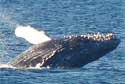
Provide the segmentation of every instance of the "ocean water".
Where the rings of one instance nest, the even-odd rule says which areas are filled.
[[[14,31],[16,27],[16,25],[30,25],[36,28],[37,29],[46,31],[52,38],[56,38],[61,37],[65,35],[72,34],[79,34],[99,32],[112,32],[116,34],[119,39],[121,39],[121,42],[117,48],[113,51],[107,54],[103,57],[98,60],[93,62],[86,65],[81,68],[73,69],[25,69],[5,68],[0,66],[0,84],[125,84],[125,0],[0,0],[0,64],[5,64],[32,45],[23,39],[15,37]]]

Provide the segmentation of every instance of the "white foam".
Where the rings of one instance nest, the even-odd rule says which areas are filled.
[[[1,68],[5,68],[18,69],[23,69],[25,68],[17,68],[12,66],[8,64],[0,64],[0,70]],[[38,67],[34,66],[36,67],[29,67],[25,69],[47,69],[49,68],[44,67],[40,67],[36,66]]]
[[[33,67],[29,67],[26,69],[48,69],[45,67],[40,67],[37,66]]]
[[[15,30],[15,35],[18,37],[24,38],[26,40],[30,43],[33,44],[38,44],[51,40],[51,38],[47,36],[45,32],[43,31],[39,31],[29,25],[28,26],[24,26],[18,25]]]
[[[7,64],[0,64],[0,68],[16,68],[12,66]]]

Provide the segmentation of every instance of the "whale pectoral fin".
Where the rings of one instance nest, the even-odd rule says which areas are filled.
[[[44,31],[40,31],[35,28],[31,27],[30,25],[26,26],[24,26],[18,25],[15,30],[15,35],[18,37],[20,37],[24,39],[30,43],[33,44],[39,44],[45,42],[52,40],[51,39],[48,34]]]

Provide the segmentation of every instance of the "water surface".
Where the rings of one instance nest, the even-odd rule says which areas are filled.
[[[0,68],[0,84],[125,84],[125,29],[125,1],[123,0],[0,0],[0,63],[6,63],[23,51],[32,45],[23,39],[19,38],[17,38],[14,34],[15,26],[18,25],[31,25],[37,29],[46,31],[53,38],[58,37],[62,37],[63,35],[72,34],[79,34],[99,32],[112,32],[116,34],[121,40],[121,42],[117,49],[101,58],[98,60],[89,64],[78,69],[41,69],[43,70],[34,69],[24,70],[8,68]]]

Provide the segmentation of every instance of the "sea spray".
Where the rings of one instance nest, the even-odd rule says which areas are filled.
[[[6,52],[7,47],[6,46],[4,35],[1,33],[0,34],[0,63],[2,63],[6,61],[8,59],[5,59],[5,56],[4,56]]]
[[[6,63],[12,59],[12,57],[8,55],[11,53],[12,53],[11,50],[12,46],[8,46],[8,41],[13,41],[13,44],[17,43],[16,42],[15,37],[13,31],[14,31],[16,26],[18,23],[18,22],[14,20],[11,16],[12,15],[7,14],[5,10],[4,9],[2,13],[0,10],[0,26],[1,24],[0,33],[0,65],[2,63]],[[7,38],[8,36],[14,40],[11,40]]]

